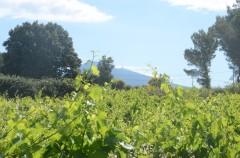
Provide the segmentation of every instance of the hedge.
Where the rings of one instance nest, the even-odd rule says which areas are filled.
[[[16,97],[24,97],[29,96],[34,98],[40,91],[43,97],[44,96],[48,96],[52,97],[53,96],[58,97],[62,97],[67,94],[70,93],[75,90],[75,84],[74,80],[66,78],[67,79],[55,79],[51,78],[43,79],[35,79],[20,77],[14,76],[0,75],[0,95],[6,95],[11,98]]]

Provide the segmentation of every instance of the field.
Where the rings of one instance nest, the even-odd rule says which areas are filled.
[[[172,89],[169,84],[163,84],[160,89],[149,86],[125,91],[112,90],[107,87],[102,87],[85,83],[77,85],[77,92],[63,98],[37,97],[34,99],[26,97],[22,98],[7,99],[6,97],[0,97],[0,157],[88,157],[92,158],[119,157],[137,157],[141,158],[148,157],[240,157],[240,95],[224,93],[202,95],[201,91],[197,89],[186,89],[178,88]],[[81,77],[77,80],[80,84]]]

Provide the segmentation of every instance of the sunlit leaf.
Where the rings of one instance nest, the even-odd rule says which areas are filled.
[[[26,128],[24,124],[25,123],[19,123],[17,126],[18,129],[21,130],[25,129]]]
[[[96,86],[92,86],[90,90],[90,94],[89,95],[92,99],[97,101],[101,99],[102,97],[102,87]]]
[[[95,65],[92,65],[91,68],[92,73],[97,76],[99,76],[99,71]]]

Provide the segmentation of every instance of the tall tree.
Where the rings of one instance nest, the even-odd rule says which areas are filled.
[[[226,56],[226,58],[229,63],[229,67],[230,69],[234,68],[237,73],[237,81],[240,82],[240,32],[240,2],[237,2],[237,3],[232,6],[234,7],[228,7],[227,10],[227,15],[225,16],[218,16],[215,23],[211,28],[212,32],[214,32],[215,37],[219,40],[220,50],[224,51]]]
[[[0,53],[0,74],[1,72],[1,67],[3,67],[3,53]]]
[[[13,29],[9,31],[9,38],[3,44],[6,48],[7,52],[4,56],[4,60],[3,73],[13,75],[35,78],[48,77],[52,77],[56,78],[67,77],[73,78],[78,74],[81,61],[78,57],[74,50],[73,45],[72,39],[69,37],[68,32],[59,25],[55,23],[39,24],[37,21],[32,23],[25,22],[21,26],[17,26]]]
[[[112,70],[115,66],[113,64],[114,60],[113,62],[113,59],[110,57],[107,58],[104,54],[104,57],[103,55],[100,61],[99,61],[97,66],[99,71],[99,76],[97,80],[98,84],[100,85],[104,85],[105,82],[109,83],[113,78],[112,71]]]
[[[0,51],[0,73],[4,72],[2,70],[4,63],[3,64],[4,54],[6,53],[1,53]]]
[[[194,45],[194,48],[186,49],[184,53],[184,56],[187,61],[189,66],[195,66],[196,68],[197,69],[187,70],[183,70],[187,73],[186,74],[191,76],[192,77],[197,76],[197,81],[198,83],[206,88],[210,88],[210,82],[211,80],[209,74],[212,59],[215,57],[215,52],[218,46],[217,41],[213,37],[211,33],[207,33],[203,30],[199,30],[199,32],[192,35],[191,38]]]

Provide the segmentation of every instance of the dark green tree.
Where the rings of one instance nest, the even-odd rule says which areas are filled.
[[[161,87],[162,84],[167,84],[165,83],[169,84],[170,83],[169,78],[170,77],[166,74],[158,74],[157,69],[157,67],[154,67],[149,64],[148,65],[148,66],[151,70],[152,68],[152,73],[153,77],[148,81],[148,84],[154,87]]]
[[[111,88],[114,89],[119,90],[123,90],[125,87],[126,86],[124,81],[122,80],[112,80],[111,83]]]
[[[225,16],[218,16],[215,23],[211,28],[212,32],[214,32],[215,38],[219,39],[220,50],[224,51],[226,56],[226,58],[229,63],[229,67],[230,69],[234,68],[236,73],[237,82],[240,82],[240,32],[240,2],[237,2],[237,3],[232,6],[234,7],[228,7],[227,10],[227,15]]]
[[[193,76],[197,76],[197,82],[201,85],[206,88],[210,88],[210,82],[211,80],[209,75],[211,63],[212,60],[215,56],[215,52],[218,46],[218,44],[217,40],[213,38],[212,34],[208,32],[207,34],[204,30],[200,30],[198,33],[194,33],[191,37],[193,44],[194,44],[194,48],[186,49],[184,53],[184,58],[188,61],[188,65],[191,66],[195,66],[196,68],[197,69],[187,70],[183,70],[185,71],[187,75]]]
[[[97,81],[98,84],[100,85],[104,85],[105,82],[109,83],[113,78],[112,71],[112,70],[115,66],[113,64],[114,61],[113,60],[111,57],[108,57],[108,58],[104,55],[98,63],[97,67],[99,71],[99,75]]]
[[[4,54],[0,53],[0,74],[1,72],[1,68],[3,65],[3,55]]]
[[[9,38],[3,44],[6,48],[7,52],[4,56],[4,65],[2,69],[3,73],[7,74],[33,78],[51,77],[55,78],[59,78],[66,77],[73,78],[79,73],[79,69],[81,62],[74,50],[72,40],[69,36],[68,32],[59,25],[55,23],[39,24],[37,21],[32,23],[25,22],[21,26],[17,26],[13,29],[9,31]]]
[[[152,77],[148,82],[149,85],[156,87],[161,87],[161,84],[164,83],[165,83],[165,79],[164,78],[161,74],[159,77]]]

